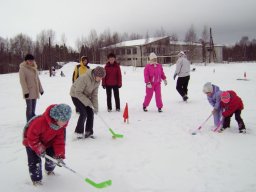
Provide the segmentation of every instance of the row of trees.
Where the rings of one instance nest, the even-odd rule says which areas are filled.
[[[49,69],[58,62],[78,61],[79,58],[83,55],[87,55],[90,59],[91,63],[100,63],[100,48],[123,41],[145,38],[145,39],[149,38],[148,32],[144,35],[133,33],[130,34],[126,33],[121,34],[116,32],[113,33],[109,30],[105,30],[103,33],[99,34],[93,28],[87,37],[82,37],[77,39],[75,45],[76,51],[71,47],[66,47],[67,39],[64,34],[61,36],[61,40],[57,44],[55,37],[55,32],[52,30],[44,30],[39,33],[34,41],[28,36],[22,33],[17,35],[13,38],[7,39],[0,37],[0,73],[18,72],[19,64],[23,59],[25,54],[30,53],[34,54],[40,70],[44,70]],[[240,61],[245,60],[256,60],[255,55],[256,54],[255,47],[255,40],[250,41],[247,37],[243,37],[238,44],[233,47],[225,47],[223,52],[224,56],[224,60]],[[209,31],[208,27],[204,26],[201,36],[198,39],[193,24],[188,30],[185,35],[184,41],[189,43],[200,42],[202,45],[209,41]],[[174,33],[168,33],[162,27],[152,35],[156,37],[165,36],[170,36],[171,41],[178,41],[178,35]]]
[[[40,70],[44,70],[49,69],[53,66],[55,66],[57,62],[78,61],[79,57],[83,55],[87,55],[91,59],[90,63],[99,63],[100,59],[100,48],[123,41],[130,40],[145,38],[149,38],[148,32],[144,35],[136,33],[130,33],[132,34],[125,33],[121,34],[116,32],[113,33],[109,30],[105,30],[102,34],[97,34],[96,30],[92,29],[87,37],[82,37],[77,39],[75,45],[76,50],[70,47],[66,46],[67,39],[64,34],[61,37],[61,42],[57,43],[55,37],[55,32],[52,30],[44,30],[39,33],[36,38],[36,41],[33,41],[30,37],[25,34],[17,34],[14,38],[6,39],[0,37],[0,73],[4,73],[17,72],[19,68],[19,64],[27,53],[31,53],[34,54],[39,68]],[[178,41],[178,35],[174,33],[168,33],[162,28],[158,29],[153,36],[157,37],[164,36],[170,36],[171,40]],[[195,42],[197,39],[195,31],[193,26],[191,26],[185,36],[185,41],[190,42]],[[206,28],[205,26],[204,33],[205,33]]]
[[[248,40],[250,39],[246,36],[243,36],[240,41],[233,46],[231,47],[224,47],[223,52],[223,60],[231,62],[232,61],[256,61],[256,39]]]

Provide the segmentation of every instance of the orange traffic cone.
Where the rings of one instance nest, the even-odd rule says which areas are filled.
[[[125,122],[129,123],[128,118],[129,118],[128,109],[128,105],[127,102],[123,113],[124,122]]]

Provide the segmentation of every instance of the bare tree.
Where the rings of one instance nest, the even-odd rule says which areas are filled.
[[[30,53],[31,53],[33,48],[32,45],[33,45],[32,40],[30,37],[21,33],[22,34],[19,34],[12,39],[10,39],[11,49],[12,52],[21,58],[23,58],[25,54]]]
[[[191,26],[187,32],[185,36],[185,37],[184,41],[187,42],[192,42],[190,43],[195,42],[196,42],[197,38],[195,30],[193,25],[191,25]]]
[[[176,33],[172,33],[170,36],[170,40],[173,41],[178,41],[178,35]]]
[[[166,36],[167,33],[166,32],[162,26],[160,29],[156,30],[155,35],[157,37],[162,37]]]

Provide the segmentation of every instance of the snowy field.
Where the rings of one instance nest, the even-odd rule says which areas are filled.
[[[0,75],[1,100],[0,107],[0,133],[1,137],[0,144],[0,192],[72,192],[92,192],[96,191],[113,192],[256,192],[256,117],[256,63],[239,63],[237,64],[212,64],[207,66],[199,65],[192,65],[196,70],[192,72],[189,87],[189,98],[188,103],[184,103],[175,89],[176,83],[172,77],[176,66],[165,66],[164,69],[168,82],[167,86],[162,85],[163,113],[158,113],[153,97],[147,113],[143,112],[142,105],[145,94],[145,86],[143,78],[143,68],[122,67],[123,81],[123,86],[120,90],[121,105],[123,110],[127,101],[129,107],[130,123],[125,125],[122,118],[122,112],[107,112],[105,90],[100,87],[99,92],[99,114],[107,123],[107,127],[99,117],[95,116],[94,130],[96,139],[74,141],[72,136],[79,116],[73,113],[70,123],[67,129],[66,164],[78,172],[85,178],[87,177],[97,182],[112,179],[112,186],[102,189],[97,189],[85,182],[79,177],[66,169],[57,167],[55,170],[56,176],[47,176],[43,173],[43,186],[33,187],[29,176],[25,149],[22,145],[22,133],[25,122],[25,102],[22,98],[22,93],[17,73]],[[191,131],[197,128],[209,115],[212,110],[201,88],[207,80],[219,86],[223,90],[235,90],[242,99],[245,107],[242,114],[247,130],[247,134],[239,134],[234,116],[231,121],[231,128],[222,133],[212,132],[213,122],[211,118],[197,135],[191,135]],[[74,111],[74,107],[69,94],[71,83],[71,76],[76,63],[69,63],[62,69],[67,77],[60,77],[60,70],[56,72],[58,76],[50,78],[46,72],[41,73],[40,77],[45,93],[38,101],[36,113],[41,114],[48,105],[55,103],[66,103],[71,105]],[[108,128],[112,128],[115,132],[125,135],[123,139],[112,139]],[[243,77],[245,71],[249,81],[240,81],[235,79]]]

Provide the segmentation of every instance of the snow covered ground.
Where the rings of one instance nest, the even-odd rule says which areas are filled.
[[[96,139],[74,141],[72,137],[77,121],[78,115],[73,113],[70,123],[67,129],[66,164],[78,172],[85,178],[87,177],[97,182],[112,179],[112,186],[102,189],[97,189],[88,184],[81,178],[66,169],[57,167],[55,176],[43,176],[43,186],[37,187],[36,191],[59,192],[83,192],[87,191],[126,192],[256,192],[256,134],[255,130],[256,94],[255,82],[256,76],[256,63],[239,63],[237,64],[229,64],[193,65],[197,70],[191,73],[191,79],[189,85],[189,100],[187,104],[183,102],[175,89],[176,82],[172,79],[175,66],[165,66],[164,70],[168,78],[168,86],[162,85],[162,95],[164,104],[163,113],[158,113],[153,97],[147,113],[142,111],[142,103],[145,95],[145,87],[143,79],[143,68],[122,67],[123,81],[123,86],[120,90],[121,105],[124,109],[126,101],[129,106],[130,124],[124,124],[122,117],[122,112],[115,112],[107,113],[106,108],[106,93],[100,86],[99,95],[99,115],[108,123],[107,127],[99,117],[95,116],[95,123],[94,128]],[[31,183],[28,171],[26,153],[22,143],[22,131],[25,124],[25,102],[22,97],[18,74],[10,74],[0,75],[1,100],[0,123],[0,192],[32,192],[36,189]],[[218,85],[223,90],[234,89],[243,100],[245,108],[242,114],[247,130],[247,134],[239,134],[234,116],[231,121],[231,128],[222,133],[211,132],[214,120],[210,119],[199,134],[191,136],[191,132],[195,129],[209,116],[211,109],[205,96],[202,92],[202,85],[208,81]],[[46,92],[37,102],[37,114],[41,114],[48,105],[55,103],[68,103],[74,108],[69,93],[72,72],[76,63],[69,63],[62,69],[67,77],[60,77],[60,69],[56,77],[51,78],[44,72],[39,76]],[[123,139],[112,139],[108,127],[125,136]],[[238,81],[237,78],[242,78],[246,71],[249,81]]]

